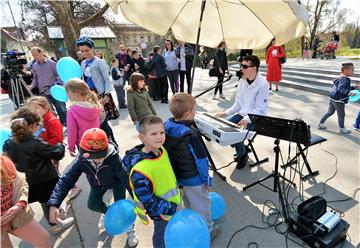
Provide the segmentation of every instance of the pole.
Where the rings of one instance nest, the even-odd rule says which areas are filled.
[[[202,0],[201,9],[200,18],[198,28],[196,44],[195,48],[192,72],[191,81],[190,90],[189,90],[191,95],[192,91],[194,78],[195,68],[196,59],[195,61],[195,59],[199,50],[199,42],[201,30],[201,26],[203,17],[204,9],[205,11],[206,0]]]
[[[16,22],[14,17],[12,9],[10,3],[10,1],[8,0],[7,3],[11,14],[12,20],[13,20],[16,31],[16,36],[17,34],[18,41],[20,44],[22,51],[25,52],[22,42],[22,38],[20,34],[19,35],[19,30],[17,28]]]

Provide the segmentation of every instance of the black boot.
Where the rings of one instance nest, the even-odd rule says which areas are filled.
[[[237,163],[236,168],[239,169],[241,169],[245,167],[249,158],[248,154],[246,153],[239,158],[234,159],[238,162]]]

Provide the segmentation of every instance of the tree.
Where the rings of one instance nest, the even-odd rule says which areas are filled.
[[[51,0],[47,1],[37,0],[18,0],[21,2],[22,10],[22,15],[27,17],[22,19],[21,26],[32,37],[34,41],[43,47],[48,50],[53,50],[59,58],[59,52],[54,45],[52,45],[48,32],[47,27],[53,25],[58,25],[61,27],[64,37],[64,41],[70,56],[76,57],[76,51],[77,51],[75,42],[79,37],[81,28],[94,23],[98,25],[105,25],[110,22],[103,15],[109,7],[107,4],[102,7],[99,3],[92,0],[70,1],[61,1]]]
[[[59,51],[57,49],[51,42],[48,32],[47,28],[55,19],[55,14],[49,3],[42,1],[26,0],[21,2],[22,16],[22,20],[19,27],[22,27],[32,39],[34,44],[42,47],[46,50],[50,51],[50,50],[54,51],[55,55],[58,57],[60,57]],[[26,20],[24,17],[26,14]]]
[[[85,4],[85,1],[80,1],[76,2],[72,1],[65,1],[49,0],[49,3],[53,8],[56,14],[56,19],[60,27],[61,26],[64,37],[64,41],[68,51],[69,55],[75,58],[77,49],[75,43],[76,39],[80,36],[80,32],[81,28],[91,24],[97,19],[103,15],[109,7],[107,3],[101,8],[94,12],[89,16],[85,15],[85,12],[81,10],[81,4]],[[75,9],[79,9],[78,14],[78,19],[75,13]]]
[[[345,22],[345,18],[347,13],[347,9],[343,9],[339,10],[340,0],[307,0],[306,7],[307,10],[311,16],[309,22],[308,29],[309,27],[309,45],[311,46],[316,35],[320,35],[340,28]]]

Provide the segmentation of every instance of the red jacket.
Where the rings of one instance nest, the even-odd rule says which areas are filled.
[[[50,111],[49,111],[42,117],[43,119],[43,123],[44,127],[46,130],[41,133],[40,137],[45,141],[51,145],[55,145],[58,143],[63,143],[63,128],[58,118],[54,116],[54,114]]]

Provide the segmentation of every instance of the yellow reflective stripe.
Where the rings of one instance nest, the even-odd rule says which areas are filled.
[[[179,210],[182,210],[184,207],[183,201],[182,197],[180,197]]]
[[[160,217],[164,220],[169,221],[172,216],[170,215],[160,214]]]
[[[179,194],[178,188],[175,188],[168,190],[166,193],[159,197],[166,200]]]
[[[135,206],[145,211],[145,209],[142,203],[141,202],[135,201]]]
[[[139,217],[141,219],[147,222],[148,222],[148,220],[147,216],[142,214],[138,212],[137,213],[137,214]]]

